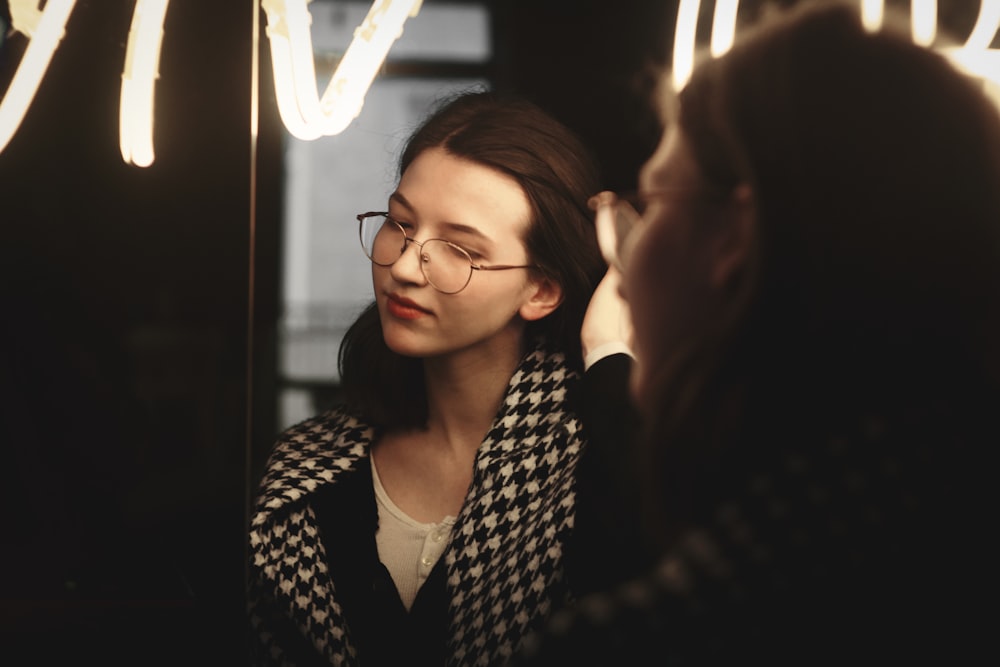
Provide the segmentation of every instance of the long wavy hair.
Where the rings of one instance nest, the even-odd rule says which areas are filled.
[[[562,287],[564,299],[558,308],[545,318],[527,323],[525,336],[529,339],[543,338],[549,348],[564,352],[571,368],[581,369],[580,327],[591,295],[604,270],[587,201],[600,187],[599,170],[592,154],[577,135],[538,106],[524,98],[487,91],[471,91],[444,99],[406,142],[399,163],[400,177],[417,156],[429,149],[440,148],[457,157],[494,169],[514,179],[522,187],[531,205],[531,221],[524,241],[532,263]],[[371,424],[388,429],[426,425],[427,410],[422,359],[398,355],[385,346],[377,307],[372,302],[347,331],[339,351],[339,366],[345,402]]]

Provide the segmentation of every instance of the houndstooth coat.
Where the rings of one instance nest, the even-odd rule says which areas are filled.
[[[528,633],[542,626],[552,610],[570,597],[564,580],[563,552],[574,523],[575,470],[584,443],[579,420],[569,405],[580,376],[566,367],[564,355],[537,349],[526,356],[511,379],[503,403],[477,454],[473,479],[444,556],[449,617],[448,652],[450,665],[501,665]],[[310,500],[317,490],[368,464],[374,430],[339,408],[291,427],[282,437],[271,454],[255,505],[250,531],[249,610],[256,651],[260,664],[289,666],[294,664],[281,642],[290,627],[314,648],[318,664],[359,665],[357,651],[326,565],[326,550],[337,547],[320,536]]]

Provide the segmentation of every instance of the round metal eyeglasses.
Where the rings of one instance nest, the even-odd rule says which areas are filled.
[[[676,203],[695,200],[718,203],[726,201],[730,191],[714,187],[703,187],[698,189],[686,188],[672,188],[643,193],[616,193],[609,191],[603,191],[591,197],[587,204],[595,213],[595,224],[598,242],[602,255],[608,265],[620,271],[624,271],[625,259],[629,249],[627,241],[635,229],[644,223],[647,205],[652,200],[671,200]]]
[[[642,215],[631,201],[638,201],[638,198],[621,196],[609,191],[603,191],[592,197],[589,202],[590,207],[596,211],[595,224],[599,247],[603,257],[608,265],[620,271],[624,270],[622,251],[625,240],[636,226],[642,221]]]
[[[419,266],[427,282],[438,291],[448,295],[460,292],[469,284],[473,271],[489,271],[540,268],[536,265],[495,265],[489,266],[476,264],[465,249],[445,239],[430,239],[420,242],[406,235],[404,228],[386,212],[368,212],[357,215],[361,245],[367,257],[376,265],[386,267],[393,265],[405,253],[408,243],[414,244],[419,250]]]

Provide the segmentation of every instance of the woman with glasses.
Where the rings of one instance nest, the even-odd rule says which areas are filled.
[[[971,664],[993,649],[990,616],[981,605],[995,596],[993,453],[1000,438],[1000,113],[981,83],[959,72],[940,52],[912,43],[907,18],[890,13],[879,31],[864,27],[857,3],[808,3],[775,15],[741,34],[726,55],[702,61],[679,92],[665,91],[665,133],[639,175],[641,214],[609,192],[597,197],[599,236],[612,270],[598,289],[584,333],[588,346],[616,336],[619,291],[631,316],[625,333],[636,358],[630,377],[631,394],[645,422],[631,483],[646,488],[650,533],[660,543],[661,561],[643,578],[584,599],[553,619],[546,633],[529,641],[513,664],[810,665]]]
[[[574,523],[575,470],[585,443],[578,413],[582,364],[579,330],[591,295],[604,270],[587,201],[598,186],[597,170],[585,146],[566,128],[532,104],[487,93],[469,93],[446,103],[415,132],[401,153],[399,182],[384,208],[357,215],[361,249],[371,261],[375,301],[346,332],[339,358],[345,404],[291,428],[279,438],[262,481],[251,526],[250,607],[256,663],[272,665],[499,665],[570,595],[562,555]]]

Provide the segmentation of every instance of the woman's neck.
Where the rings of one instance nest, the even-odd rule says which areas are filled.
[[[426,359],[424,363],[428,405],[428,430],[437,435],[441,444],[453,449],[477,448],[496,416],[512,376],[519,364],[524,353],[521,338],[500,340],[493,339],[487,350],[482,347],[458,352],[442,357]]]
[[[503,345],[494,338],[488,343],[447,355],[424,360],[428,407],[427,428],[386,433],[373,446],[374,461],[384,488],[399,508],[418,521],[436,522],[459,513],[469,488],[479,447],[498,411],[511,378],[522,357],[521,337],[507,336]]]

